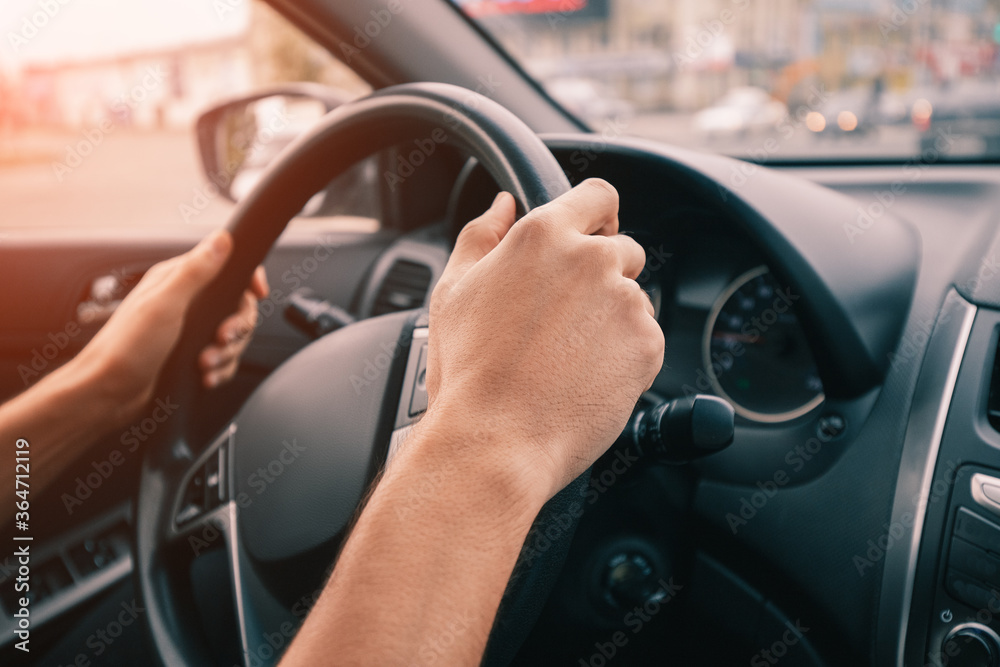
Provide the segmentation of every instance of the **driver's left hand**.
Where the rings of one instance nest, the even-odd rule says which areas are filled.
[[[233,242],[229,232],[222,230],[208,236],[189,252],[154,265],[122,302],[109,320],[74,361],[89,366],[101,380],[96,388],[121,407],[115,421],[127,423],[137,418],[151,400],[160,372],[180,336],[188,308],[195,297],[220,271],[232,250]],[[263,268],[258,267],[235,312],[219,325],[215,338],[191,363],[197,363],[203,385],[212,388],[232,378],[238,367],[240,356],[248,345],[257,320],[257,303],[270,292]]]

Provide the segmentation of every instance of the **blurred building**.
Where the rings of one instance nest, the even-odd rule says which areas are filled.
[[[0,53],[0,128],[29,125],[92,129],[108,118],[118,127],[149,128],[188,128],[202,111],[222,99],[242,94],[254,87],[280,81],[320,81],[357,93],[359,83],[350,71],[262,2],[179,0],[169,3],[136,3],[131,0],[77,0],[34,32],[25,26],[17,11],[8,13],[8,28],[30,35],[17,50]]]
[[[605,85],[644,110],[692,110],[705,107],[730,88],[749,85],[762,88],[786,102],[805,86],[822,85],[829,89],[885,84],[904,89],[928,81],[992,71],[995,66],[999,0],[697,0],[457,0],[464,9],[481,20],[539,79],[586,78]]]

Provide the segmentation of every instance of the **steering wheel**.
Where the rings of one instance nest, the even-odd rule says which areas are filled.
[[[189,411],[184,408],[163,425],[144,453],[135,519],[135,571],[148,633],[162,663],[169,665],[207,664],[212,654],[198,625],[195,599],[203,596],[190,585],[189,569],[196,555],[211,550],[228,562],[233,610],[244,665],[275,663],[322,589],[326,575],[359,502],[412,419],[409,399],[428,332],[426,312],[410,310],[354,323],[309,345],[272,373],[251,396],[228,427],[212,442],[192,442]],[[251,277],[289,221],[317,191],[362,158],[390,146],[405,145],[407,155],[446,141],[479,160],[504,190],[514,194],[520,215],[568,190],[570,185],[552,154],[527,126],[498,104],[468,90],[444,84],[411,84],[388,88],[330,112],[317,127],[291,144],[237,209],[229,226],[235,249],[219,276],[191,305],[181,338],[161,377],[157,396],[171,396],[183,406],[197,405],[202,391],[192,362],[226,312],[230,313]],[[487,648],[486,665],[508,665],[534,624],[562,566],[579,513],[568,510],[586,485],[589,471],[551,500],[538,516],[526,545],[541,531],[545,548],[524,549],[506,590]]]

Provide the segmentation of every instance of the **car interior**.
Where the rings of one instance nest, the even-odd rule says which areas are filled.
[[[236,238],[234,261],[190,310],[182,338],[160,384],[165,410],[81,454],[44,495],[32,495],[32,653],[17,651],[15,560],[6,546],[0,568],[0,663],[276,665],[320,593],[361,498],[426,408],[427,302],[461,230],[503,190],[514,194],[521,215],[588,178],[604,178],[620,192],[620,228],[644,248],[648,261],[638,280],[653,302],[667,345],[662,369],[616,444],[540,513],[501,604],[484,665],[1000,665],[1000,170],[996,154],[949,153],[953,133],[982,132],[984,147],[995,146],[1000,98],[973,119],[951,97],[951,115],[923,117],[920,102],[902,114],[922,132],[904,154],[855,155],[843,150],[901,130],[894,124],[851,138],[853,128],[878,124],[864,94],[852,113],[831,105],[830,96],[778,114],[766,95],[767,118],[737,128],[739,151],[712,148],[734,126],[718,106],[691,127],[712,128],[704,150],[642,135],[588,107],[627,117],[624,107],[577,83],[575,101],[560,100],[519,56],[507,33],[524,29],[507,3],[436,0],[267,0],[268,10],[351,70],[371,93],[301,79],[222,96],[201,108],[189,140],[211,206],[185,193],[177,220],[232,200],[222,221]],[[206,232],[205,225],[35,225],[27,218],[0,224],[0,397],[11,398],[80,351],[150,266],[191,248]],[[260,304],[257,330],[233,382],[211,391],[199,387],[188,363],[260,263],[266,267],[271,292]],[[641,4],[585,1],[532,10],[535,29],[558,31],[596,11]],[[811,135],[804,155],[781,152],[782,124]],[[965,18],[992,31],[1000,6],[982,1],[979,15]],[[710,4],[709,13],[751,11],[736,1]],[[759,121],[776,134],[754,134]]]

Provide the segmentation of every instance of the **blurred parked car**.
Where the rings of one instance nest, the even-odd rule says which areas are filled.
[[[880,104],[884,98],[878,86],[868,86],[849,89],[833,93],[819,109],[808,114],[806,124],[809,130],[820,136],[866,136],[882,124],[883,116]],[[891,112],[893,105],[900,108],[901,104],[887,104],[887,110]]]
[[[774,129],[789,112],[785,104],[771,97],[765,90],[754,87],[739,87],[730,90],[714,105],[696,113],[693,120],[695,130],[709,138],[740,135]]]
[[[631,103],[617,96],[606,86],[592,79],[567,77],[550,79],[545,84],[545,89],[554,99],[571,113],[593,126],[612,120],[623,122],[630,120],[634,113],[634,109]]]
[[[921,131],[919,147],[921,154],[934,150],[944,154],[981,155],[995,155],[1000,149],[1000,82],[988,81],[966,80],[941,88],[938,94],[925,100],[920,108],[914,107],[913,124]]]

